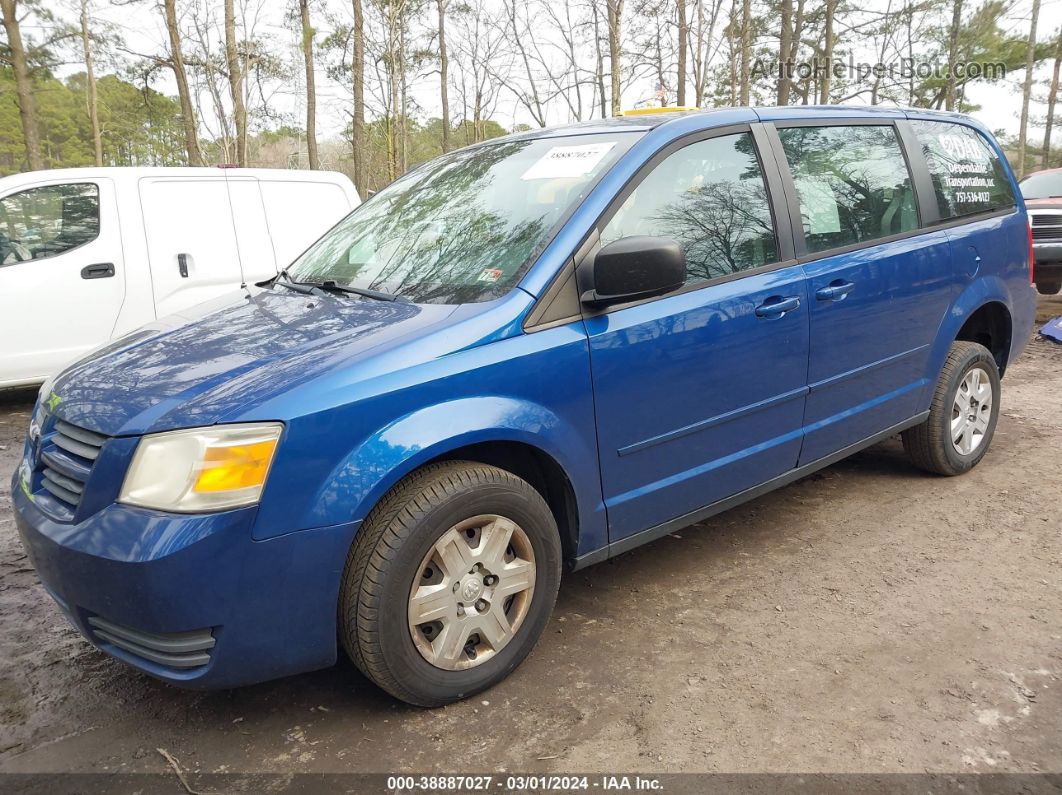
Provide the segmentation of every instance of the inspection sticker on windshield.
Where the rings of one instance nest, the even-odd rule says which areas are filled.
[[[552,148],[536,162],[520,178],[526,180],[583,177],[589,173],[602,159],[616,143],[614,142],[602,142],[592,144],[569,146],[558,146]]]
[[[482,282],[488,282],[492,283],[497,281],[503,274],[502,269],[494,268],[486,268],[478,276],[477,281]]]

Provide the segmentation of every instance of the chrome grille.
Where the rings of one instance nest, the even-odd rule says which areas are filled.
[[[1033,226],[1046,226],[1055,225],[1062,226],[1062,213],[1046,213],[1030,212],[1030,216]]]
[[[42,468],[41,488],[71,511],[77,508],[92,467],[108,437],[79,427],[58,419],[52,433],[41,450],[40,461]]]

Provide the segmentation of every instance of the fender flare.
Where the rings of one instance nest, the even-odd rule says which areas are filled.
[[[965,323],[974,313],[989,303],[1000,303],[1009,316],[1012,297],[1006,282],[998,276],[986,275],[978,278],[967,286],[952,303],[942,320],[928,358],[927,383],[923,390],[920,411],[928,407],[940,372],[950,347]],[[1014,340],[1012,335],[1011,347],[1013,351]]]
[[[358,443],[329,474],[316,497],[314,522],[321,525],[364,520],[375,504],[400,480],[414,470],[456,449],[481,442],[518,442],[529,446],[551,457],[565,473],[574,493],[578,514],[580,551],[607,544],[607,531],[597,463],[597,450],[569,423],[543,405],[506,396],[493,395],[462,398],[427,406],[396,419]]]

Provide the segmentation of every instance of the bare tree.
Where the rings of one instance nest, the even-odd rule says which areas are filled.
[[[238,52],[235,21],[234,0],[225,0],[224,5],[225,49],[229,85],[235,123],[236,159],[239,166],[247,167],[247,112],[243,89],[244,75]]]
[[[365,57],[364,12],[361,0],[352,0],[353,15],[352,72],[353,94],[352,142],[354,165],[354,182],[359,194],[364,197],[367,189],[367,168],[368,154],[366,150],[365,131]]]
[[[946,83],[945,104],[945,109],[949,111],[955,110],[956,104],[956,91],[957,77],[955,71],[955,66],[958,58],[959,42],[959,37],[962,21],[963,0],[953,0],[951,25],[949,29],[948,44],[948,70]]]
[[[689,31],[686,12],[686,0],[676,0],[677,26],[678,32],[677,77],[677,105],[686,106],[687,47]]]
[[[89,25],[89,0],[81,0],[80,7],[80,29],[86,74],[86,102],[93,141],[94,157],[95,166],[103,166],[102,138],[99,120],[97,89],[94,71],[94,66]]]
[[[1051,138],[1060,77],[1060,67],[1062,67],[1062,30],[1056,34],[1055,49],[1055,54],[1052,77],[1049,88],[1041,167],[1048,168],[1049,164],[1051,144]]]
[[[38,170],[44,167],[41,151],[37,111],[26,51],[22,39],[18,15],[17,0],[0,0],[0,12],[2,12],[11,64],[15,76],[16,94],[28,167],[31,170]]]
[[[611,111],[614,116],[619,116],[622,110],[621,101],[621,29],[624,0],[607,0],[607,15],[610,65],[611,99]]]
[[[825,15],[823,33],[823,58],[825,69],[820,83],[819,104],[828,104],[830,97],[830,86],[833,69],[834,35],[834,21],[837,5],[837,0],[826,0],[825,7]]]
[[[752,45],[752,29],[751,0],[742,0],[740,55],[740,87],[739,104],[747,107],[750,103],[750,68]]]
[[[699,107],[704,104],[707,91],[710,68],[725,38],[715,34],[715,29],[723,4],[723,0],[711,0],[711,6],[708,14],[705,13],[705,0],[695,0],[692,29],[693,72],[695,104]]]
[[[450,150],[450,121],[448,87],[449,76],[448,71],[449,67],[446,40],[446,9],[448,0],[437,0],[438,26],[438,38],[440,69],[441,126],[442,130],[442,149],[444,153]]]
[[[1026,65],[1019,133],[1016,171],[1019,178],[1025,177],[1025,165],[1030,97],[1032,92],[1033,76],[1036,60],[1036,38],[1038,18],[1041,0],[1033,0],[1029,34],[1026,53]]]
[[[316,98],[313,49],[314,31],[311,25],[309,6],[309,0],[299,0],[301,27],[302,48],[304,61],[306,88],[306,126],[308,165],[310,169],[316,170],[320,168],[316,134]],[[230,4],[232,0],[225,0]]]
[[[181,40],[176,9],[176,0],[163,0],[164,17],[169,41],[170,53],[169,63],[175,76],[180,104],[188,164],[192,166],[199,166],[204,164],[199,144],[196,116],[181,48]]]
[[[505,73],[504,67],[510,45],[504,33],[506,28],[504,20],[492,14],[485,0],[473,0],[462,5],[460,14],[454,14],[458,36],[453,55],[458,62],[456,87],[461,98],[466,144],[484,140],[484,125],[496,108],[503,84],[496,76]]]

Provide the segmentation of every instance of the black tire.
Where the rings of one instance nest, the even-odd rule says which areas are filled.
[[[928,418],[922,423],[903,432],[902,439],[905,451],[916,466],[933,473],[949,476],[961,474],[973,468],[988,451],[997,422],[1000,404],[1000,376],[994,356],[983,346],[974,342],[956,341],[951,346],[937,383]],[[983,438],[973,451],[964,455],[956,447],[951,436],[952,421],[956,394],[968,372],[978,367],[988,375],[992,396],[990,415]]]
[[[499,468],[471,462],[455,461],[429,465],[398,482],[373,509],[358,532],[347,559],[341,586],[338,620],[343,645],[356,666],[375,683],[400,700],[422,707],[436,707],[466,698],[503,680],[524,660],[542,634],[555,603],[561,575],[562,552],[557,524],[543,497],[525,481]],[[535,558],[534,590],[525,617],[507,645],[480,665],[458,671],[434,667],[418,650],[411,637],[407,609],[410,592],[424,556],[446,531],[468,518],[490,513],[506,516],[522,528],[531,543]]]
[[[1043,295],[1056,295],[1062,287],[1062,279],[1055,279],[1051,280],[1045,279],[1038,279],[1035,283],[1038,292]]]

